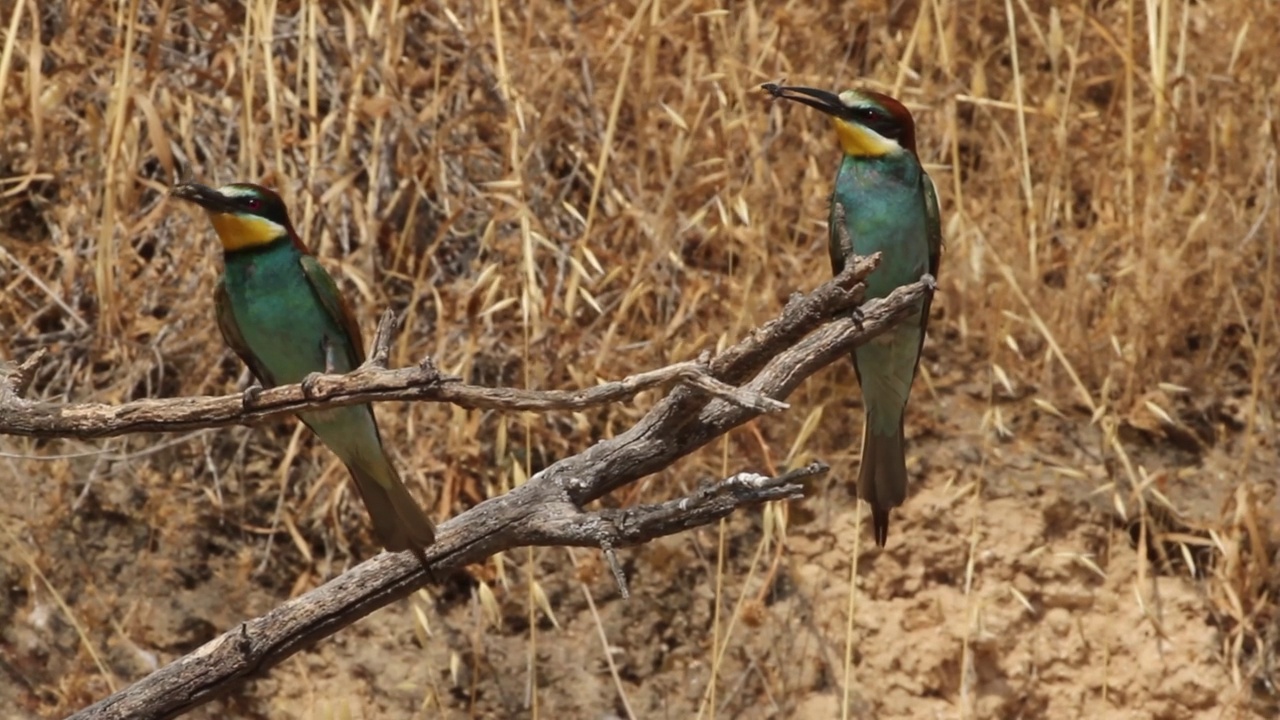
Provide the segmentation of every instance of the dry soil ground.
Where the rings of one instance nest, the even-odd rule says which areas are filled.
[[[675,497],[703,479],[824,458],[834,473],[788,511],[785,541],[768,543],[760,510],[622,554],[633,598],[622,601],[598,553],[547,548],[508,554],[379,612],[270,670],[192,717],[299,718],[497,717],[636,718],[1266,718],[1280,714],[1277,387],[1277,102],[1280,98],[1280,13],[1270,1],[1014,2],[578,2],[100,3],[60,0],[0,4],[0,361],[50,349],[29,395],[56,403],[233,393],[243,370],[215,333],[210,296],[220,260],[205,220],[165,197],[174,178],[261,181],[281,190],[306,238],[340,278],[368,332],[385,306],[406,313],[392,364],[433,356],[445,370],[481,383],[569,389],[686,359],[739,337],[827,275],[825,205],[838,152],[828,125],[803,107],[771,106],[757,85],[779,79],[831,88],[864,83],[902,97],[917,115],[921,156],[940,187],[947,246],[929,342],[908,421],[913,492],[878,551],[845,488],[857,465],[860,402],[847,362],[820,372],[791,397],[792,410],[739,430],[611,500],[618,504]],[[333,456],[284,419],[253,427],[89,441],[0,437],[0,718],[61,717],[376,553],[363,510]],[[441,516],[453,515],[556,459],[624,429],[657,399],[650,392],[633,403],[576,415],[506,416],[438,406],[383,404],[379,417],[415,492]]]

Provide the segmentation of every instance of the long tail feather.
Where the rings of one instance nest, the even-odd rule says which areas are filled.
[[[871,506],[876,545],[883,548],[887,540],[890,509],[900,506],[905,500],[907,492],[907,474],[905,462],[905,445],[903,427],[900,419],[896,433],[886,435],[873,432],[870,421],[864,429],[861,463],[857,485],[858,495]]]
[[[378,459],[360,464],[347,465],[372,521],[375,533],[385,548],[393,552],[408,550],[420,551],[435,542],[434,525],[421,507],[408,491],[390,462],[384,454]]]

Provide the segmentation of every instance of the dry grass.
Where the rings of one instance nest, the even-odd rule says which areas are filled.
[[[1022,460],[1093,484],[1131,517],[1145,517],[1172,477],[1232,502],[1195,511],[1203,528],[1160,541],[1210,567],[1204,609],[1219,618],[1220,659],[1233,677],[1222,698],[1238,710],[1277,694],[1276,456],[1280,318],[1276,255],[1280,208],[1276,172],[1279,15],[1251,2],[960,3],[636,2],[247,3],[222,6],[133,0],[112,6],[65,0],[9,3],[1,19],[0,125],[0,359],[16,360],[42,345],[55,353],[33,390],[45,398],[115,400],[230,391],[242,370],[215,334],[209,299],[219,263],[205,220],[165,200],[165,187],[182,174],[213,183],[254,179],[278,188],[311,246],[337,270],[368,332],[387,305],[406,314],[393,364],[432,355],[446,371],[489,383],[567,389],[684,359],[733,339],[778,309],[787,295],[827,277],[825,205],[837,153],[826,124],[799,108],[771,107],[755,87],[773,79],[828,87],[866,82],[904,98],[920,123],[920,150],[941,192],[947,248],[914,419],[951,413],[973,433],[937,446],[979,464],[929,467],[980,511],[985,469]],[[0,440],[7,486],[0,619],[37,628],[0,636],[9,676],[31,713],[64,713],[145,672],[135,661],[95,662],[102,649],[168,658],[218,628],[141,632],[147,601],[101,564],[116,561],[195,588],[215,574],[242,591],[223,600],[237,617],[322,580],[373,549],[362,512],[336,459],[283,421],[258,429],[82,444]],[[384,406],[379,416],[412,483],[442,517],[516,484],[543,465],[627,427],[648,405],[571,415],[506,417],[435,406]],[[660,497],[701,477],[817,456],[847,470],[856,459],[858,415],[847,367],[808,382],[786,417],[741,430],[617,500]],[[558,550],[535,550],[476,568],[477,624],[446,631],[474,639],[470,660],[454,653],[448,675],[470,692],[420,688],[429,705],[463,709],[478,701],[479,677],[457,680],[513,602],[525,616],[527,671],[536,677],[558,640],[543,582],[566,576],[597,602],[608,585],[597,558]],[[703,716],[733,712],[747,675],[725,675],[720,657],[759,618],[761,578],[777,575],[785,513],[730,559],[729,535],[752,526],[726,524],[704,583],[721,600],[695,673]],[[977,681],[967,658],[943,693],[967,717],[982,711],[962,700]],[[1151,564],[1133,590],[1143,608],[1158,606]],[[984,520],[966,527],[970,584],[976,559]],[[610,661],[614,686],[634,702],[646,678],[621,679]],[[561,694],[564,686],[546,678],[529,702]],[[912,546],[910,524],[896,527],[894,544]],[[419,633],[443,633],[419,608]],[[1136,536],[1143,550],[1156,543],[1146,522]],[[332,694],[295,711],[322,714]],[[60,670],[47,675],[30,663],[41,656]],[[1171,496],[1167,503],[1185,510],[1196,498]]]

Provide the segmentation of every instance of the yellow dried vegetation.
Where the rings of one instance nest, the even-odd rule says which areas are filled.
[[[369,335],[385,307],[404,314],[392,365],[433,357],[443,370],[484,384],[581,388],[725,346],[827,276],[825,207],[838,153],[833,134],[817,113],[770,103],[757,87],[768,80],[831,87],[866,84],[901,98],[918,119],[920,153],[941,192],[946,247],[922,381],[917,383],[909,425],[943,428],[918,441],[955,480],[982,480],[956,460],[984,456],[984,474],[1020,459],[1091,484],[1121,518],[1140,520],[1132,539],[1152,560],[1134,596],[1150,603],[1149,575],[1197,568],[1239,697],[1277,695],[1277,402],[1280,398],[1280,194],[1277,190],[1280,13],[1250,0],[960,3],[947,0],[860,3],[708,0],[174,3],[167,0],[17,0],[0,6],[0,360],[20,360],[39,347],[52,351],[31,392],[53,402],[232,393],[244,370],[217,337],[210,298],[220,259],[206,220],[165,196],[175,180],[264,182],[283,194],[298,229],[340,280]],[[0,438],[2,578],[21,591],[0,602],[0,617],[30,618],[35,603],[58,597],[82,638],[43,650],[65,671],[50,678],[11,658],[32,711],[66,712],[139,676],[100,661],[93,647],[182,647],[130,632],[131,586],[77,568],[120,551],[158,576],[219,571],[248,582],[270,567],[279,598],[311,586],[375,547],[341,465],[287,419],[254,428],[79,443]],[[380,421],[410,484],[441,519],[521,481],[538,468],[629,427],[657,397],[650,392],[632,404],[576,414],[507,416],[437,406],[381,405]],[[746,428],[616,499],[623,503],[665,498],[703,478],[824,458],[845,478],[856,464],[859,410],[847,366],[817,375],[791,399],[793,410]],[[528,577],[528,616],[551,615],[544,550],[477,569],[487,623],[504,612],[492,592]],[[714,642],[770,620],[763,605],[726,599]],[[595,558],[577,552],[571,582],[608,587]],[[906,516],[890,541],[909,549],[915,521]],[[716,673],[724,649],[703,648],[704,672]],[[774,577],[768,553],[749,564],[757,576]],[[127,549],[107,526],[131,527]]]

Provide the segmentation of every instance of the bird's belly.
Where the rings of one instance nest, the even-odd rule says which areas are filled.
[[[898,287],[915,282],[928,271],[929,263],[928,243],[924,223],[908,220],[888,225],[880,224],[873,228],[861,229],[855,225],[851,233],[854,239],[854,250],[856,254],[866,256],[879,252],[881,256],[880,263],[866,280],[867,298],[883,298]]]
[[[272,375],[277,384],[289,384],[299,382],[310,373],[326,370],[326,337],[339,338],[339,330],[322,307],[304,278],[299,276],[298,282],[281,281],[260,283],[258,288],[250,287],[242,296],[254,298],[252,302],[242,300],[233,302],[233,311],[245,342]],[[340,351],[330,353],[336,373],[348,371],[345,354]]]

